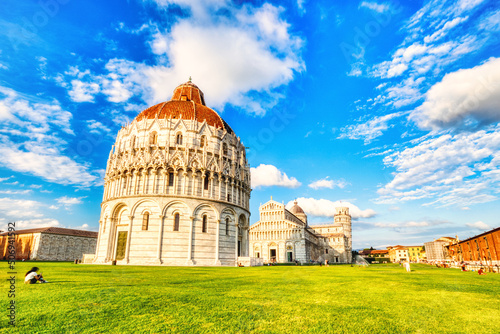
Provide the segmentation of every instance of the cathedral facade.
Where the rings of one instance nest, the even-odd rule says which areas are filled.
[[[106,263],[148,265],[236,265],[239,256],[248,256],[249,228],[250,171],[244,146],[228,124],[213,110],[206,106],[202,91],[189,80],[175,89],[171,100],[151,107],[140,113],[131,123],[120,130],[109,156],[105,176],[103,201],[101,207],[100,225],[94,263]]]
[[[307,216],[296,201],[288,211],[283,203],[276,202],[272,199],[259,207],[260,220],[250,227],[250,247],[251,257],[262,258],[264,263],[271,263],[275,262],[282,263],[298,261],[302,263],[315,262],[323,262],[327,260],[331,263],[352,263],[352,235],[351,218],[348,207],[335,207],[334,224],[308,226]]]

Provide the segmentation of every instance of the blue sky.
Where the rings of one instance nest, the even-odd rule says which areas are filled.
[[[442,236],[468,237],[499,226],[500,144],[500,8],[495,1],[468,0],[458,1],[297,1],[255,2],[214,0],[99,1],[49,0],[20,2],[11,0],[0,2],[0,206],[0,230],[10,221],[17,221],[17,229],[51,226],[97,230],[106,161],[118,130],[147,107],[170,98],[174,87],[190,78],[204,91],[207,105],[219,112],[246,144],[252,172],[251,223],[258,221],[258,206],[272,198],[287,204],[297,199],[312,223],[331,223],[335,204],[349,205],[353,218],[354,248],[420,244]]]

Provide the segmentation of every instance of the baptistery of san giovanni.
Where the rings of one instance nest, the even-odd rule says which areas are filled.
[[[236,265],[239,257],[248,256],[249,200],[251,191],[249,166],[246,159],[245,147],[227,123],[213,110],[206,106],[203,92],[190,80],[176,88],[170,101],[161,103],[142,111],[131,123],[120,130],[109,156],[106,170],[98,240],[94,263],[108,263],[146,265]]]

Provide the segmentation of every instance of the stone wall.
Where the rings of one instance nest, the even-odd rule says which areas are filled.
[[[84,253],[95,253],[97,238],[86,237],[54,234],[41,233],[39,239],[37,247],[33,251],[30,259],[42,261],[73,261],[76,259],[81,260]]]

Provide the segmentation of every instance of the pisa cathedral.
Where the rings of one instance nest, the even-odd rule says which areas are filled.
[[[176,88],[170,101],[161,103],[144,110],[131,123],[120,130],[109,156],[106,169],[97,245],[93,263],[148,265],[236,265],[239,257],[247,257],[249,246],[249,226],[250,172],[244,145],[225,121],[213,110],[206,106],[202,91],[189,80]]]
[[[331,263],[352,263],[352,235],[351,218],[348,207],[335,207],[334,223],[325,225],[308,225],[307,216],[297,202],[287,211],[283,203],[276,202],[272,199],[259,207],[260,220],[250,227],[250,249],[251,255],[257,258],[262,258],[264,263],[276,262],[281,263],[297,261],[303,263],[322,261],[327,260]]]

